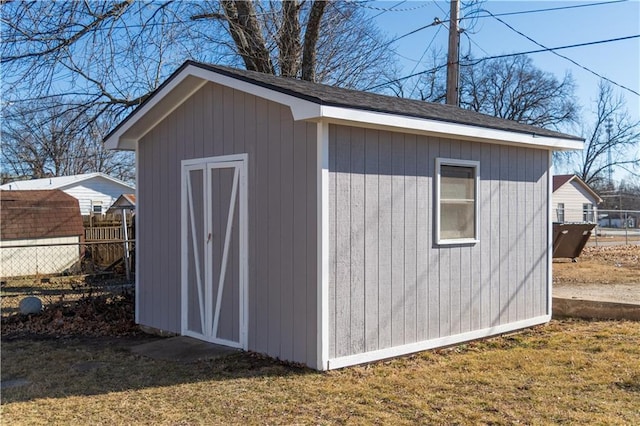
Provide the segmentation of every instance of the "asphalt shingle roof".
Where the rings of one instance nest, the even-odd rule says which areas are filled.
[[[0,186],[0,189],[5,190],[36,190],[63,189],[72,185],[81,183],[88,180],[96,178],[103,178],[116,183],[129,187],[130,189],[134,189],[131,185],[100,172],[55,177],[26,180],[14,181]]]
[[[342,88],[290,78],[279,77],[267,74],[221,66],[188,61],[176,74],[186,65],[192,65],[274,90],[322,105],[334,106],[393,114],[397,115],[441,121],[487,128],[572,140],[583,140],[582,138],[546,129],[471,111],[454,106],[396,97]]]
[[[10,191],[0,190],[0,236],[2,240],[80,236],[84,236],[84,228],[78,200],[60,190],[14,190]]]

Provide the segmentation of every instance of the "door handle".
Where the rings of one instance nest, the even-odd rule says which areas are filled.
[[[209,233],[208,236],[206,243],[209,243],[211,241],[212,237],[212,233]]]

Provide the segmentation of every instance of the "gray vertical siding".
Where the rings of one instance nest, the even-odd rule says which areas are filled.
[[[249,311],[249,349],[292,361],[315,365],[317,320],[316,297],[317,268],[316,125],[311,123],[294,122],[288,108],[242,92],[208,83],[154,128],[139,143],[139,177],[138,186],[140,205],[137,221],[140,231],[138,244],[139,268],[140,324],[179,333],[181,320],[180,223],[181,211],[180,160],[240,153],[248,153]],[[227,335],[236,335],[237,330],[231,328],[229,318],[220,319]],[[229,262],[236,270],[239,260],[234,255]],[[229,300],[237,299],[237,293],[228,295]]]
[[[329,316],[330,337],[329,356],[333,358],[477,330],[546,314],[547,302],[547,151],[525,148],[475,143],[331,125],[329,140],[329,233],[330,237]],[[440,247],[434,243],[434,173],[436,156],[480,161],[479,218],[479,244]]]

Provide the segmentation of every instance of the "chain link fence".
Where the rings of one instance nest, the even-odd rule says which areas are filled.
[[[587,245],[600,246],[625,245],[636,245],[640,244],[640,211],[634,210],[607,210],[599,209],[595,210],[591,209],[555,209],[553,217],[553,222],[566,223],[593,223],[597,224]]]
[[[23,240],[19,242],[3,241],[0,247],[0,281],[2,292],[2,316],[19,311],[19,302],[27,296],[37,296],[45,305],[63,301],[72,301],[88,296],[96,296],[106,294],[115,294],[134,290],[135,240],[116,240],[85,242],[78,242],[76,237],[76,242],[66,239],[45,239],[30,241]]]

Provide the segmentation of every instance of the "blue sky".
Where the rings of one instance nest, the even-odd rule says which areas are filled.
[[[500,16],[510,26],[546,47],[555,47],[604,40],[640,34],[640,0],[627,1],[535,13]],[[557,51],[583,66],[640,94],[640,38],[568,49]],[[376,1],[368,3],[369,13],[383,32],[392,37],[402,35],[432,22],[436,16],[441,20],[448,19],[449,1],[410,1],[403,2],[399,1]],[[461,41],[461,52],[467,52],[470,46],[473,56],[477,58],[508,53],[531,51],[541,48],[491,16],[476,20]],[[428,52],[424,57],[426,63],[417,63],[429,45],[446,53],[448,29],[441,25],[421,30],[394,43],[395,50],[407,59],[402,59],[402,76],[427,69],[432,63]],[[567,71],[572,73],[577,85],[577,95],[586,117],[594,109],[593,101],[596,97],[599,78],[578,66],[549,52],[544,52],[530,55],[538,68],[556,74],[560,79]],[[604,2],[563,1],[486,1],[479,6],[496,14],[591,4]],[[640,120],[640,96],[615,86],[616,92],[625,96],[629,112],[636,120]],[[469,25],[469,21],[462,21],[461,28]],[[383,11],[392,8],[396,11]]]

